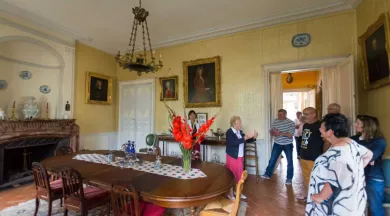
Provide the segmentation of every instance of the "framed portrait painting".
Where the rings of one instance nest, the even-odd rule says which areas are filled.
[[[389,32],[388,17],[387,13],[382,13],[379,17],[377,21],[371,25],[363,35],[359,37],[359,43],[362,49],[363,66],[364,80],[364,87],[366,90],[378,88],[382,86],[386,85],[390,83],[389,57]]]
[[[220,56],[183,62],[184,78],[183,82],[184,94],[185,108],[201,107],[221,107],[221,87]]]
[[[99,104],[110,105],[112,102],[112,79],[111,77],[96,73],[88,72],[86,72],[86,103],[93,104]]]
[[[173,76],[169,77],[159,77],[161,89],[160,98],[161,101],[166,100],[170,101],[177,100],[178,100],[178,76]]]

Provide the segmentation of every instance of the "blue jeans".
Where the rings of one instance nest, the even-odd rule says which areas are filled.
[[[366,179],[366,189],[369,208],[371,215],[372,216],[384,216],[385,214],[385,209],[383,208],[384,194],[384,181],[378,181],[370,179]]]
[[[287,145],[282,145],[275,143],[274,144],[272,150],[271,157],[267,168],[265,174],[266,175],[270,177],[272,176],[275,165],[283,150],[287,158],[288,163],[287,170],[287,179],[292,179],[293,177],[294,170],[293,169],[293,156],[292,158],[293,152],[293,145],[292,143]]]

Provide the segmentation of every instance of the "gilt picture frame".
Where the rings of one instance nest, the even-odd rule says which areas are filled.
[[[112,101],[112,77],[96,73],[90,72],[86,72],[86,86],[85,90],[86,94],[85,100],[87,104],[94,104],[111,105]]]
[[[183,87],[185,107],[187,108],[208,107],[221,107],[221,73],[220,56],[215,56],[215,57],[192,60],[193,61],[183,61]]]
[[[364,34],[359,37],[359,45],[361,46],[362,54],[362,60],[364,83],[364,90],[370,90],[374,89],[390,84],[390,67],[389,54],[390,50],[389,37],[389,18],[387,13],[382,13],[378,18],[376,22],[369,26]]]
[[[160,97],[160,101],[173,101],[178,100],[178,76],[171,76],[169,77],[161,77],[159,78],[161,90]]]

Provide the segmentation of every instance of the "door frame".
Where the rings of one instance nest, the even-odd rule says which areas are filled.
[[[134,86],[148,84],[152,84],[152,99],[153,97],[152,104],[151,128],[152,127],[151,133],[155,133],[155,118],[156,112],[155,108],[156,98],[156,79],[154,78],[149,78],[145,79],[142,79],[126,81],[118,81],[118,89],[119,93],[118,102],[118,129],[118,136],[117,134],[118,145],[119,149],[123,143],[120,143],[121,122],[120,115],[122,110],[121,109],[121,100],[123,96],[122,95],[121,90],[125,85],[129,85]]]
[[[264,154],[266,158],[270,158],[272,149],[272,144],[270,141],[270,135],[268,131],[270,130],[270,112],[271,108],[270,93],[270,73],[277,72],[292,70],[300,70],[317,69],[322,71],[325,67],[335,66],[341,63],[353,55],[347,55],[345,56],[333,57],[329,58],[315,59],[300,61],[284,62],[280,63],[266,64],[262,65],[262,69],[264,76],[264,85],[265,91],[263,101],[265,105],[264,110],[264,123],[265,127],[264,140],[265,146],[264,150],[265,150]],[[357,100],[355,100],[355,110],[357,111],[356,103],[357,105]],[[355,88],[355,98],[357,98],[356,92],[356,85]],[[356,76],[353,80],[354,84],[355,82]],[[357,62],[353,62],[354,66]]]

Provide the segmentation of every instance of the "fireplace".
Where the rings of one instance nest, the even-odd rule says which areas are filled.
[[[55,151],[58,147],[65,146],[71,146],[75,152],[78,148],[79,127],[75,124],[75,120],[36,120],[32,121],[0,121],[0,189],[11,185],[20,183],[27,180],[28,181],[32,179],[31,166],[32,162],[39,162],[49,157],[54,156]]]

